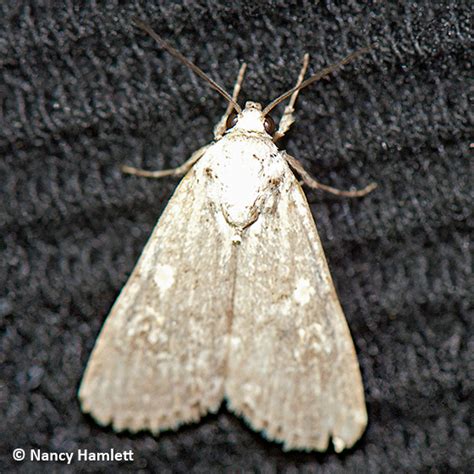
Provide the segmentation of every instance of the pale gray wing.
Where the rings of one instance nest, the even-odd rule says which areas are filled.
[[[135,431],[145,429],[156,432],[198,419],[204,412],[217,410],[223,398],[228,328],[233,281],[232,244],[223,240],[217,227],[215,213],[207,200],[207,181],[203,178],[200,161],[181,182],[156,226],[133,272],[114,305],[101,331],[87,366],[79,391],[79,396],[83,411],[89,413],[102,425],[112,424],[114,429]]]
[[[285,449],[326,450],[331,436],[337,452],[350,447],[359,439],[365,428],[367,419],[363,388],[359,367],[350,333],[334,288],[314,221],[304,194],[292,173],[289,169],[284,179],[277,205],[273,210],[260,215],[256,222],[244,231],[238,252],[230,351],[225,391],[229,406],[235,412],[243,415],[253,428],[262,430],[269,439],[283,441]]]

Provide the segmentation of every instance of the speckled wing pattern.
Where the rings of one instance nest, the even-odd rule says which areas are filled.
[[[283,441],[285,449],[307,449],[326,450],[331,437],[336,451],[351,447],[360,437],[367,423],[363,389],[359,367],[350,333],[335,291],[313,218],[305,197],[293,174],[288,168],[283,181],[276,209],[260,215],[256,223],[244,230],[237,258],[232,330],[226,381],[226,392],[229,408],[246,418],[252,427],[263,431],[268,439]]]
[[[205,412],[218,410],[224,395],[224,382],[234,273],[232,259],[235,254],[231,241],[224,241],[217,229],[215,212],[207,202],[206,180],[195,176],[200,165],[196,165],[180,183],[154,230],[132,274],[113,307],[99,336],[82,380],[79,395],[83,411],[89,413],[102,425],[111,424],[116,431],[128,429],[133,432],[146,429],[155,432],[176,427],[183,423],[199,419]]]
[[[336,294],[312,215],[303,192],[288,165],[271,141],[228,136],[208,151],[183,179],[159,221],[132,274],[108,316],[89,361],[79,392],[82,408],[103,425],[111,424],[115,430],[150,430],[155,433],[197,420],[208,411],[216,411],[225,396],[230,409],[244,417],[252,427],[263,432],[268,439],[282,441],[285,449],[326,450],[331,439],[337,452],[351,447],[364,431],[367,421],[362,382],[351,336]]]

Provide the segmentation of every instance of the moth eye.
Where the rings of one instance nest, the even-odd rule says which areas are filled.
[[[238,117],[237,113],[234,109],[230,114],[227,119],[226,124],[226,130],[230,129],[231,128],[236,125],[237,121],[238,121]]]
[[[265,118],[264,123],[264,127],[266,132],[272,137],[275,131],[275,123],[271,116],[267,115]]]

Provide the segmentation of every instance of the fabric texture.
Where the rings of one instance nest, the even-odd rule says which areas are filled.
[[[311,2],[307,1],[167,2],[54,2],[40,1],[1,2],[0,9],[0,193],[1,439],[0,472],[259,472],[472,472],[473,448],[469,420],[473,383],[472,211],[472,165],[469,159],[473,111],[468,108],[467,85],[472,76],[471,2]],[[269,442],[224,408],[200,422],[160,436],[117,434],[80,413],[76,392],[99,329],[178,181],[174,179],[151,180],[127,176],[119,171],[122,164],[157,169],[178,165],[212,138],[212,130],[227,106],[222,98],[131,23],[134,14],[143,19],[230,92],[242,61],[249,65],[240,99],[268,103],[295,84],[304,52],[310,53],[310,72],[317,71],[358,48],[372,44],[375,48],[340,72],[302,91],[296,106],[296,122],[281,145],[323,183],[344,189],[376,182],[379,188],[363,199],[348,199],[306,189],[338,293],[354,338],[364,382],[369,418],[368,430],[352,450],[342,453],[285,453],[278,444]],[[48,452],[133,450],[134,462],[104,462],[42,463],[27,461],[32,448]],[[16,463],[11,454],[16,447],[25,449],[27,460]]]

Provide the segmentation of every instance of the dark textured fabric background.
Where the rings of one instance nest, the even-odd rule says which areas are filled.
[[[0,182],[1,261],[0,266],[1,365],[1,472],[102,472],[106,471],[175,472],[472,472],[473,452],[469,421],[469,401],[473,384],[472,289],[470,248],[472,185],[469,151],[472,110],[468,109],[467,84],[472,77],[470,1],[432,2],[361,2],[259,1],[203,2],[2,2],[0,9]],[[281,145],[302,161],[308,170],[323,182],[342,188],[377,182],[380,188],[364,199],[348,199],[306,190],[355,342],[363,376],[369,415],[368,430],[353,449],[342,454],[284,453],[278,444],[268,442],[225,409],[179,431],[160,435],[117,435],[82,414],[75,394],[98,331],[176,185],[177,179],[149,180],[122,175],[118,167],[123,163],[157,169],[176,165],[212,138],[212,130],[226,106],[225,101],[130,23],[132,15],[139,15],[230,91],[241,62],[247,60],[249,68],[241,98],[267,103],[295,83],[304,51],[310,53],[312,72],[371,42],[379,47],[327,80],[302,91],[297,108],[297,122]],[[135,462],[75,465],[14,463],[11,452],[15,448],[76,452],[79,447],[96,451],[133,449]]]

